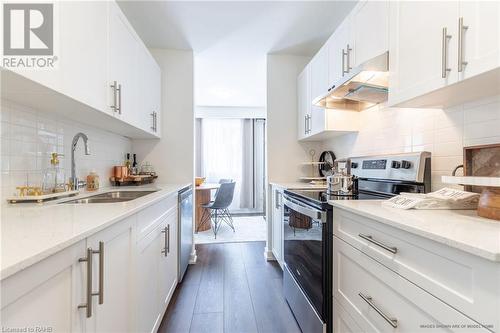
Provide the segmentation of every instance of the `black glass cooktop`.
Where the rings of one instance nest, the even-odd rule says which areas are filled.
[[[328,204],[328,200],[376,200],[387,199],[389,196],[379,195],[374,193],[364,192],[360,192],[356,195],[332,195],[327,193],[326,189],[324,190],[285,190],[285,193],[294,198],[307,203],[312,204],[319,207],[323,207]]]

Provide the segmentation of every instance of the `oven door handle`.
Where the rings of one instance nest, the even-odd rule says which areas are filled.
[[[291,209],[309,217],[313,219],[320,220],[323,222],[321,223],[326,223],[326,212],[319,210],[300,204],[297,202],[292,200],[285,196],[283,198],[283,203]]]

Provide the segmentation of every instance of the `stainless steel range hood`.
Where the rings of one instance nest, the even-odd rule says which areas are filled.
[[[378,56],[369,60],[352,70],[339,80],[323,95],[318,97],[313,100],[313,105],[324,108],[331,109],[344,109],[360,111],[387,100],[388,90],[388,77],[389,73],[388,68],[388,51]]]

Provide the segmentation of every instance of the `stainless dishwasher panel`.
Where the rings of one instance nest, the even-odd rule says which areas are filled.
[[[181,282],[189,264],[193,241],[193,196],[192,187],[190,186],[179,191],[178,204],[179,213],[178,214],[179,236],[178,247],[179,245],[178,254],[179,275],[178,280]]]

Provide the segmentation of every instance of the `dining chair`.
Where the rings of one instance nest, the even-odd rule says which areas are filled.
[[[236,182],[228,182],[226,183],[222,183],[216,194],[214,201],[203,205],[201,207],[205,208],[201,219],[202,221],[198,227],[197,230],[207,223],[211,223],[212,230],[216,240],[217,234],[223,221],[225,223],[235,232],[233,220],[228,208],[231,204],[233,200],[235,187]]]

